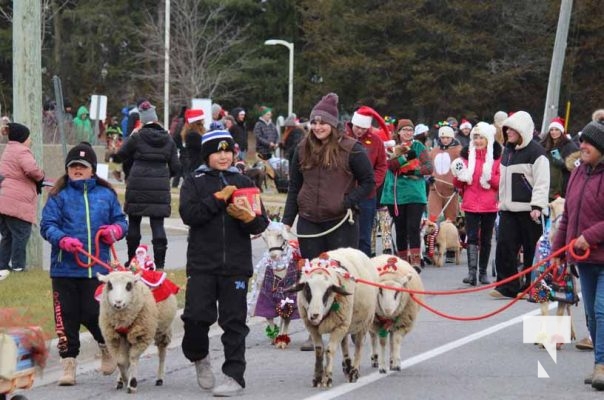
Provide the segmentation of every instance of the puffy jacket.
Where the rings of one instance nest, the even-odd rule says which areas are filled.
[[[490,188],[486,189],[481,186],[480,179],[485,161],[486,155],[486,149],[476,150],[476,162],[471,185],[461,181],[454,177],[453,182],[454,186],[460,190],[462,197],[461,209],[466,212],[477,213],[494,213],[498,211],[498,190],[500,178],[500,168],[501,146],[495,141],[493,148],[493,165],[491,171],[491,179],[489,180]],[[468,149],[466,146],[461,152],[461,155],[467,168],[468,161]]]
[[[260,154],[268,154],[273,152],[275,150],[270,148],[270,143],[278,144],[279,135],[278,132],[272,121],[268,121],[268,122],[261,118],[259,118],[254,127],[253,132],[256,138],[256,152]]]
[[[175,176],[180,169],[176,146],[170,135],[158,124],[152,123],[144,126],[136,133],[129,136],[116,154],[117,161],[125,164],[131,164],[127,177],[126,186],[125,211],[128,215],[168,218],[171,214],[171,194],[170,177]]]
[[[186,176],[181,188],[179,212],[183,222],[190,227],[188,241],[186,270],[188,275],[199,273],[228,276],[243,275],[250,277],[253,273],[252,258],[252,249],[250,235],[260,234],[270,224],[265,212],[247,224],[228,215],[226,211],[227,204],[223,201],[216,198],[213,194],[228,185],[233,185],[239,188],[248,188],[255,187],[254,183],[246,176],[240,173],[234,166],[223,172],[209,168],[204,164],[194,172]]]
[[[15,141],[9,141],[4,151],[0,160],[0,174],[5,178],[0,185],[0,214],[11,216],[30,223],[35,223],[37,218],[37,195],[36,188],[37,182],[43,180],[44,176],[44,172],[39,168],[29,147],[22,143]]]
[[[91,254],[96,255],[95,235],[102,225],[119,224],[125,237],[128,226],[116,194],[112,189],[98,184],[96,178],[86,180],[68,181],[66,186],[55,195],[50,195],[43,210],[41,224],[41,236],[52,245],[51,256],[50,277],[55,278],[63,277],[96,279],[96,273],[106,274],[109,270],[97,264],[87,268],[81,267],[77,264],[73,253],[65,252],[59,248],[59,241],[66,236],[77,238],[83,243],[84,249]],[[99,258],[106,262],[110,260],[109,247],[100,241]],[[87,263],[89,259],[80,254],[80,259]]]
[[[557,233],[554,239],[552,250],[556,251],[582,234],[591,247],[591,253],[588,259],[580,262],[585,263],[604,264],[604,208],[602,204],[604,189],[604,163],[599,163],[594,169],[583,163],[572,172],[568,185],[564,211],[559,224]]]

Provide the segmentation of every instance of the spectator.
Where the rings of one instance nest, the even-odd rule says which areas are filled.
[[[276,147],[277,147],[279,136],[277,129],[272,121],[272,109],[264,106],[260,108],[260,116],[254,127],[253,131],[256,138],[256,150],[258,157],[263,160],[267,160],[271,158]]]
[[[32,142],[29,129],[24,125],[17,123],[8,123],[6,131],[8,136],[8,142],[0,160],[0,174],[3,178],[0,182],[0,276],[0,280],[7,277],[11,268],[15,273],[26,269],[26,247],[31,234],[32,226],[37,220],[37,194],[41,193],[42,183],[44,179],[44,173],[37,163],[30,149]]]
[[[495,141],[496,128],[484,122],[480,122],[471,130],[472,140],[469,147],[464,147],[461,153],[461,158],[453,161],[451,168],[454,177],[453,182],[463,198],[461,207],[465,214],[465,218],[467,241],[468,276],[462,282],[473,286],[477,285],[477,266],[479,271],[478,280],[481,284],[489,284],[487,269],[490,257],[492,234],[497,214],[497,199],[500,176],[500,160],[502,149],[501,145]]]
[[[284,129],[279,146],[282,150],[282,158],[287,159],[291,163],[292,157],[293,159],[293,154],[297,146],[306,134],[304,130],[298,126],[297,118],[295,114],[291,114],[284,122]]]
[[[160,125],[153,105],[149,101],[145,101],[138,107],[142,126],[138,132],[128,137],[116,154],[118,160],[124,162],[130,162],[131,166],[126,179],[125,211],[128,216],[129,230],[126,237],[128,250],[128,264],[133,258],[141,240],[140,227],[143,216],[149,217],[152,234],[153,251],[156,268],[163,269],[165,265],[165,259],[167,248],[167,239],[164,227],[164,219],[171,216],[171,201],[170,178],[177,174],[180,168],[176,147],[168,132]]]
[[[570,174],[570,170],[567,162],[569,158],[577,159],[579,150],[575,143],[565,135],[564,121],[558,117],[553,119],[548,128],[548,132],[541,143],[546,152],[546,156],[549,162],[550,174],[549,202],[558,197],[566,198],[566,188]]]
[[[459,130],[456,136],[455,137],[457,140],[461,145],[461,147],[468,147],[472,139],[470,136],[470,132],[472,128],[472,124],[467,120],[466,119],[462,119],[461,123],[459,126]]]
[[[602,208],[604,172],[604,122],[592,121],[585,126],[582,131],[580,148],[581,154],[581,163],[572,173],[569,180],[565,207],[551,250],[555,252],[575,238],[574,250],[580,254],[589,248],[591,252],[586,260],[574,260],[571,254],[567,253],[566,258],[567,262],[577,262],[583,302],[587,318],[587,324],[593,342],[594,354],[594,372],[584,381],[600,392],[604,389],[604,243],[604,206]]]
[[[502,123],[508,118],[508,114],[504,111],[497,111],[494,115],[494,120],[493,124],[496,128],[496,134],[495,139],[499,144],[503,146],[505,144],[502,129]]]
[[[394,221],[396,233],[396,243],[398,251],[398,256],[404,260],[408,260],[417,271],[421,273],[420,228],[421,218],[427,203],[426,188],[423,176],[432,174],[433,169],[427,149],[422,143],[414,139],[414,125],[410,119],[399,119],[397,127],[399,143],[389,155],[388,170],[383,187],[381,203],[387,205],[390,214]]]
[[[202,109],[190,109],[185,112],[185,124],[181,132],[181,136],[183,144],[183,150],[181,154],[183,178],[192,172],[201,165],[203,164],[203,160],[201,152],[202,148],[201,143],[201,137],[206,133],[205,126],[205,115]]]
[[[523,264],[525,269],[532,265],[537,241],[542,233],[541,218],[543,209],[547,206],[550,181],[549,166],[544,149],[533,138],[534,124],[530,115],[524,111],[518,111],[506,119],[502,124],[505,146],[500,166],[499,205],[500,215],[496,255],[497,281],[501,281],[518,273],[517,263],[519,250],[523,248]],[[488,294],[496,298],[509,297],[514,298],[529,285],[530,276],[525,276],[523,284],[517,279],[497,287]]]
[[[179,159],[181,164],[181,168],[177,174],[172,178],[172,188],[176,188],[179,186],[181,177],[183,176],[183,167],[182,154],[184,150],[182,137],[181,134],[183,128],[186,122],[185,115],[187,108],[186,106],[182,106],[178,114],[172,119],[169,132],[174,141],[179,155]]]
[[[96,143],[96,138],[94,134],[94,130],[91,121],[89,117],[88,109],[84,106],[80,106],[77,112],[77,114],[73,121],[75,132],[76,138],[76,142],[80,142],[84,141],[92,144]]]
[[[239,154],[238,158],[245,162],[247,156],[248,146],[248,135],[247,126],[245,121],[246,113],[244,109],[240,107],[236,107],[231,111],[231,115],[234,119],[235,123],[232,127],[228,129],[232,136],[235,142],[239,147]]]

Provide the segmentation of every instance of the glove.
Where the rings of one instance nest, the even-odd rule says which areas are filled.
[[[83,244],[81,243],[79,239],[71,237],[66,236],[59,241],[59,247],[63,250],[69,252],[75,252],[79,249],[83,248]]]
[[[410,150],[406,153],[406,157],[408,161],[410,161],[417,158],[417,155],[415,151],[414,150]]]
[[[490,183],[481,176],[480,181],[481,186],[485,189],[490,189],[491,187]]]
[[[400,174],[409,175],[414,175],[417,169],[418,171],[419,167],[419,159],[415,159],[408,162],[399,168],[399,172]]]
[[[434,184],[435,180],[435,177],[434,176],[430,176],[427,178],[427,182],[430,184]]]
[[[100,238],[105,244],[110,245],[121,239],[122,235],[122,229],[120,225],[116,224],[110,225],[103,225],[98,229],[103,232],[100,234]]]
[[[38,195],[42,194],[42,190],[44,182],[44,176],[42,179],[36,182],[36,191]]]
[[[457,158],[451,162],[451,164],[450,168],[453,175],[453,176],[458,177],[458,172],[465,168],[465,164],[462,158]]]
[[[223,188],[223,189],[219,191],[214,193],[215,198],[222,201],[227,202],[230,198],[235,190],[237,190],[237,187],[233,185],[228,185]]]
[[[470,174],[468,169],[464,166],[462,169],[457,172],[457,179],[462,182],[470,183],[472,178],[472,177]]]
[[[235,204],[229,204],[226,210],[228,214],[232,217],[241,221],[245,223],[248,223],[255,219],[255,213],[250,209],[245,208]]]

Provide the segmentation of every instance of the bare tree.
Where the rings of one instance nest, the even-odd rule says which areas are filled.
[[[170,96],[172,104],[185,104],[195,97],[229,99],[237,96],[236,92],[226,90],[227,84],[238,78],[240,69],[251,52],[244,52],[233,55],[232,48],[243,43],[245,27],[236,25],[233,18],[227,16],[223,4],[208,8],[207,3],[201,0],[180,0],[171,3],[170,64]],[[157,23],[153,15],[148,14],[148,21],[140,34],[144,51],[136,56],[138,61],[151,67],[153,71],[145,73],[145,79],[153,82],[151,95],[158,100],[163,98],[163,86],[164,32],[163,23]]]

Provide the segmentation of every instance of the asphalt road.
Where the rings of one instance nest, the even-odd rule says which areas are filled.
[[[582,382],[593,367],[593,353],[576,350],[573,344],[565,344],[555,363],[546,351],[531,343],[523,344],[523,317],[538,314],[538,305],[521,300],[507,310],[492,317],[469,322],[457,321],[444,318],[424,309],[420,313],[414,329],[404,338],[401,353],[403,371],[381,374],[370,367],[368,339],[362,364],[361,377],[357,383],[346,383],[340,367],[341,359],[339,353],[334,364],[334,386],[328,389],[313,388],[311,384],[315,353],[298,351],[307,335],[301,321],[292,321],[290,333],[293,340],[288,349],[280,350],[273,347],[264,334],[264,322],[258,318],[250,320],[251,332],[247,340],[247,362],[245,398],[269,400],[386,399],[583,399],[602,398],[600,394]],[[123,399],[137,396],[147,399],[187,399],[210,398],[212,393],[203,391],[196,384],[194,366],[185,359],[180,348],[181,334],[178,329],[168,354],[167,369],[164,387],[154,386],[157,361],[153,350],[146,353],[139,369],[139,392],[134,396],[115,389],[116,376],[106,377],[97,372],[99,361],[93,357],[93,346],[85,351],[78,366],[77,385],[73,387],[56,387],[59,372],[57,355],[52,355],[45,375],[36,379],[34,388],[21,393],[31,399]],[[489,290],[470,294],[447,296],[429,295],[425,300],[429,305],[447,313],[460,316],[473,316],[488,313],[507,304],[507,300],[494,300],[487,295]],[[466,287],[461,282],[466,270],[464,255],[461,266],[449,264],[442,268],[428,266],[421,275],[427,290],[448,290]],[[187,232],[174,220],[165,222],[169,229],[168,268],[184,266]],[[220,329],[215,327],[210,343],[213,368],[218,377],[223,358]],[[586,333],[583,308],[573,307],[573,318],[580,340]],[[261,239],[254,242],[254,259],[260,258],[264,249]],[[538,363],[549,374],[549,378],[538,378]],[[120,243],[119,250],[125,257],[125,244]],[[150,243],[148,230],[142,242]]]

